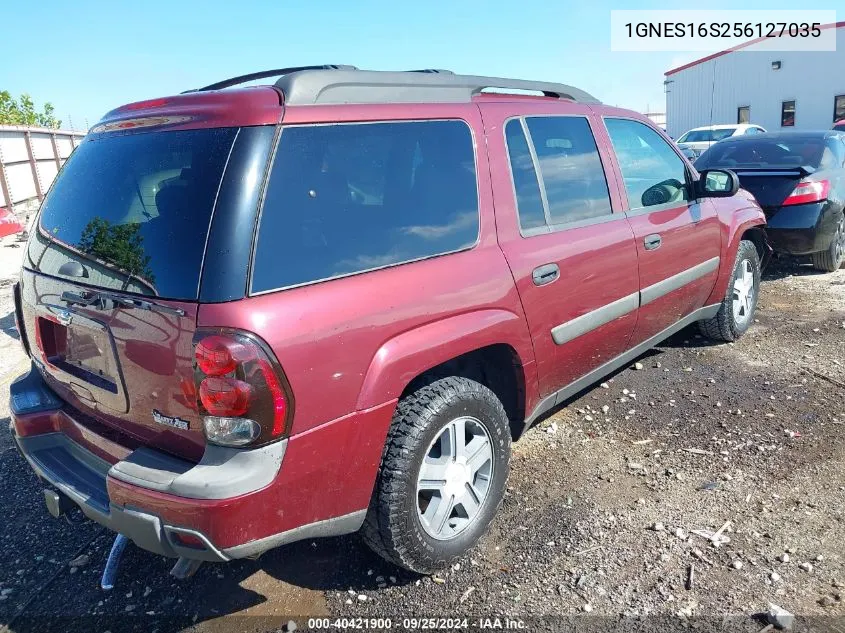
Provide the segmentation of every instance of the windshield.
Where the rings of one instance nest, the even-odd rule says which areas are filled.
[[[728,141],[713,146],[698,159],[696,166],[699,170],[713,167],[730,168],[736,167],[757,168],[794,168],[802,166],[819,167],[834,159],[832,153],[827,146],[824,138],[805,138]]]
[[[173,299],[196,300],[203,255],[213,207],[228,155],[237,132],[237,128],[223,128],[107,136],[87,139],[76,149],[56,179],[43,204],[37,229],[32,232],[25,265],[37,271],[104,288]]]
[[[703,130],[690,130],[679,139],[678,143],[711,142],[715,142],[732,136],[735,131],[732,127],[727,129],[717,129],[713,130],[709,129]]]

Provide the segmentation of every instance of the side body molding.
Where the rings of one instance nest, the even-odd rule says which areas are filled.
[[[356,408],[360,410],[367,409],[400,396],[403,390],[411,380],[424,371],[458,356],[489,345],[500,344],[510,345],[517,353],[524,371],[527,391],[532,389],[530,378],[536,380],[533,371],[529,373],[528,365],[533,369],[534,361],[533,349],[528,329],[523,317],[505,309],[491,308],[460,314],[426,324],[403,333],[387,341],[376,351],[363,381]]]

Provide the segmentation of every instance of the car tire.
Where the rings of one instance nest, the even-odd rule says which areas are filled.
[[[378,554],[392,563],[418,573],[428,574],[448,566],[467,552],[487,530],[503,500],[509,467],[511,437],[509,421],[501,402],[491,390],[474,380],[455,376],[435,379],[420,386],[399,400],[388,435],[374,491],[362,531],[365,542]],[[452,440],[462,427],[465,450],[481,456],[461,463],[461,441]],[[481,454],[485,437],[489,444],[490,455]],[[442,482],[433,475],[435,469],[444,469]],[[437,491],[431,485],[435,480],[443,484]],[[485,463],[474,471],[483,458]]]
[[[712,340],[731,342],[737,340],[750,326],[753,320],[759,293],[761,274],[760,258],[754,243],[748,240],[742,240],[739,245],[732,273],[725,296],[721,303],[717,314],[713,317],[699,321],[700,332]]]
[[[837,225],[836,231],[828,249],[824,251],[812,254],[812,265],[818,270],[828,272],[834,272],[840,268],[845,262],[845,212],[843,212]]]

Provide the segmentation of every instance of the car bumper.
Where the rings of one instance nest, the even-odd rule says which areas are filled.
[[[777,252],[795,255],[804,255],[824,251],[829,247],[835,231],[837,218],[835,210],[828,202],[823,202],[781,207],[770,214],[768,212],[766,231],[773,248]]]
[[[117,451],[105,438],[75,419],[73,412],[57,399],[34,367],[29,374],[11,385],[11,430],[19,450],[48,490],[57,491],[62,505],[75,504],[89,518],[131,539],[137,546],[160,555],[210,561],[223,561],[254,556],[274,547],[304,539],[353,533],[363,524],[382,449],[372,435],[367,442],[357,434],[386,432],[392,412],[391,403],[326,424],[312,431],[257,449],[226,449],[209,445],[200,463],[191,463],[146,447]]]

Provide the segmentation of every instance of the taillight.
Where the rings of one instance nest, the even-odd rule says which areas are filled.
[[[252,399],[251,385],[243,381],[233,378],[206,377],[200,384],[200,398],[203,405],[210,414],[218,416],[239,416],[247,413]]]
[[[789,196],[783,201],[782,206],[803,204],[822,201],[827,198],[830,188],[830,182],[827,180],[817,180],[819,181],[799,182],[798,184]]]
[[[16,326],[18,332],[21,344],[27,356],[30,356],[29,341],[23,323],[23,319],[21,295],[20,282],[14,282],[13,287],[14,315],[15,326]]]
[[[286,436],[292,415],[291,393],[281,368],[269,348],[255,336],[244,332],[231,330],[199,330],[194,338],[195,378],[198,409],[202,417],[205,436],[209,442],[226,446],[254,446],[266,444]]]

